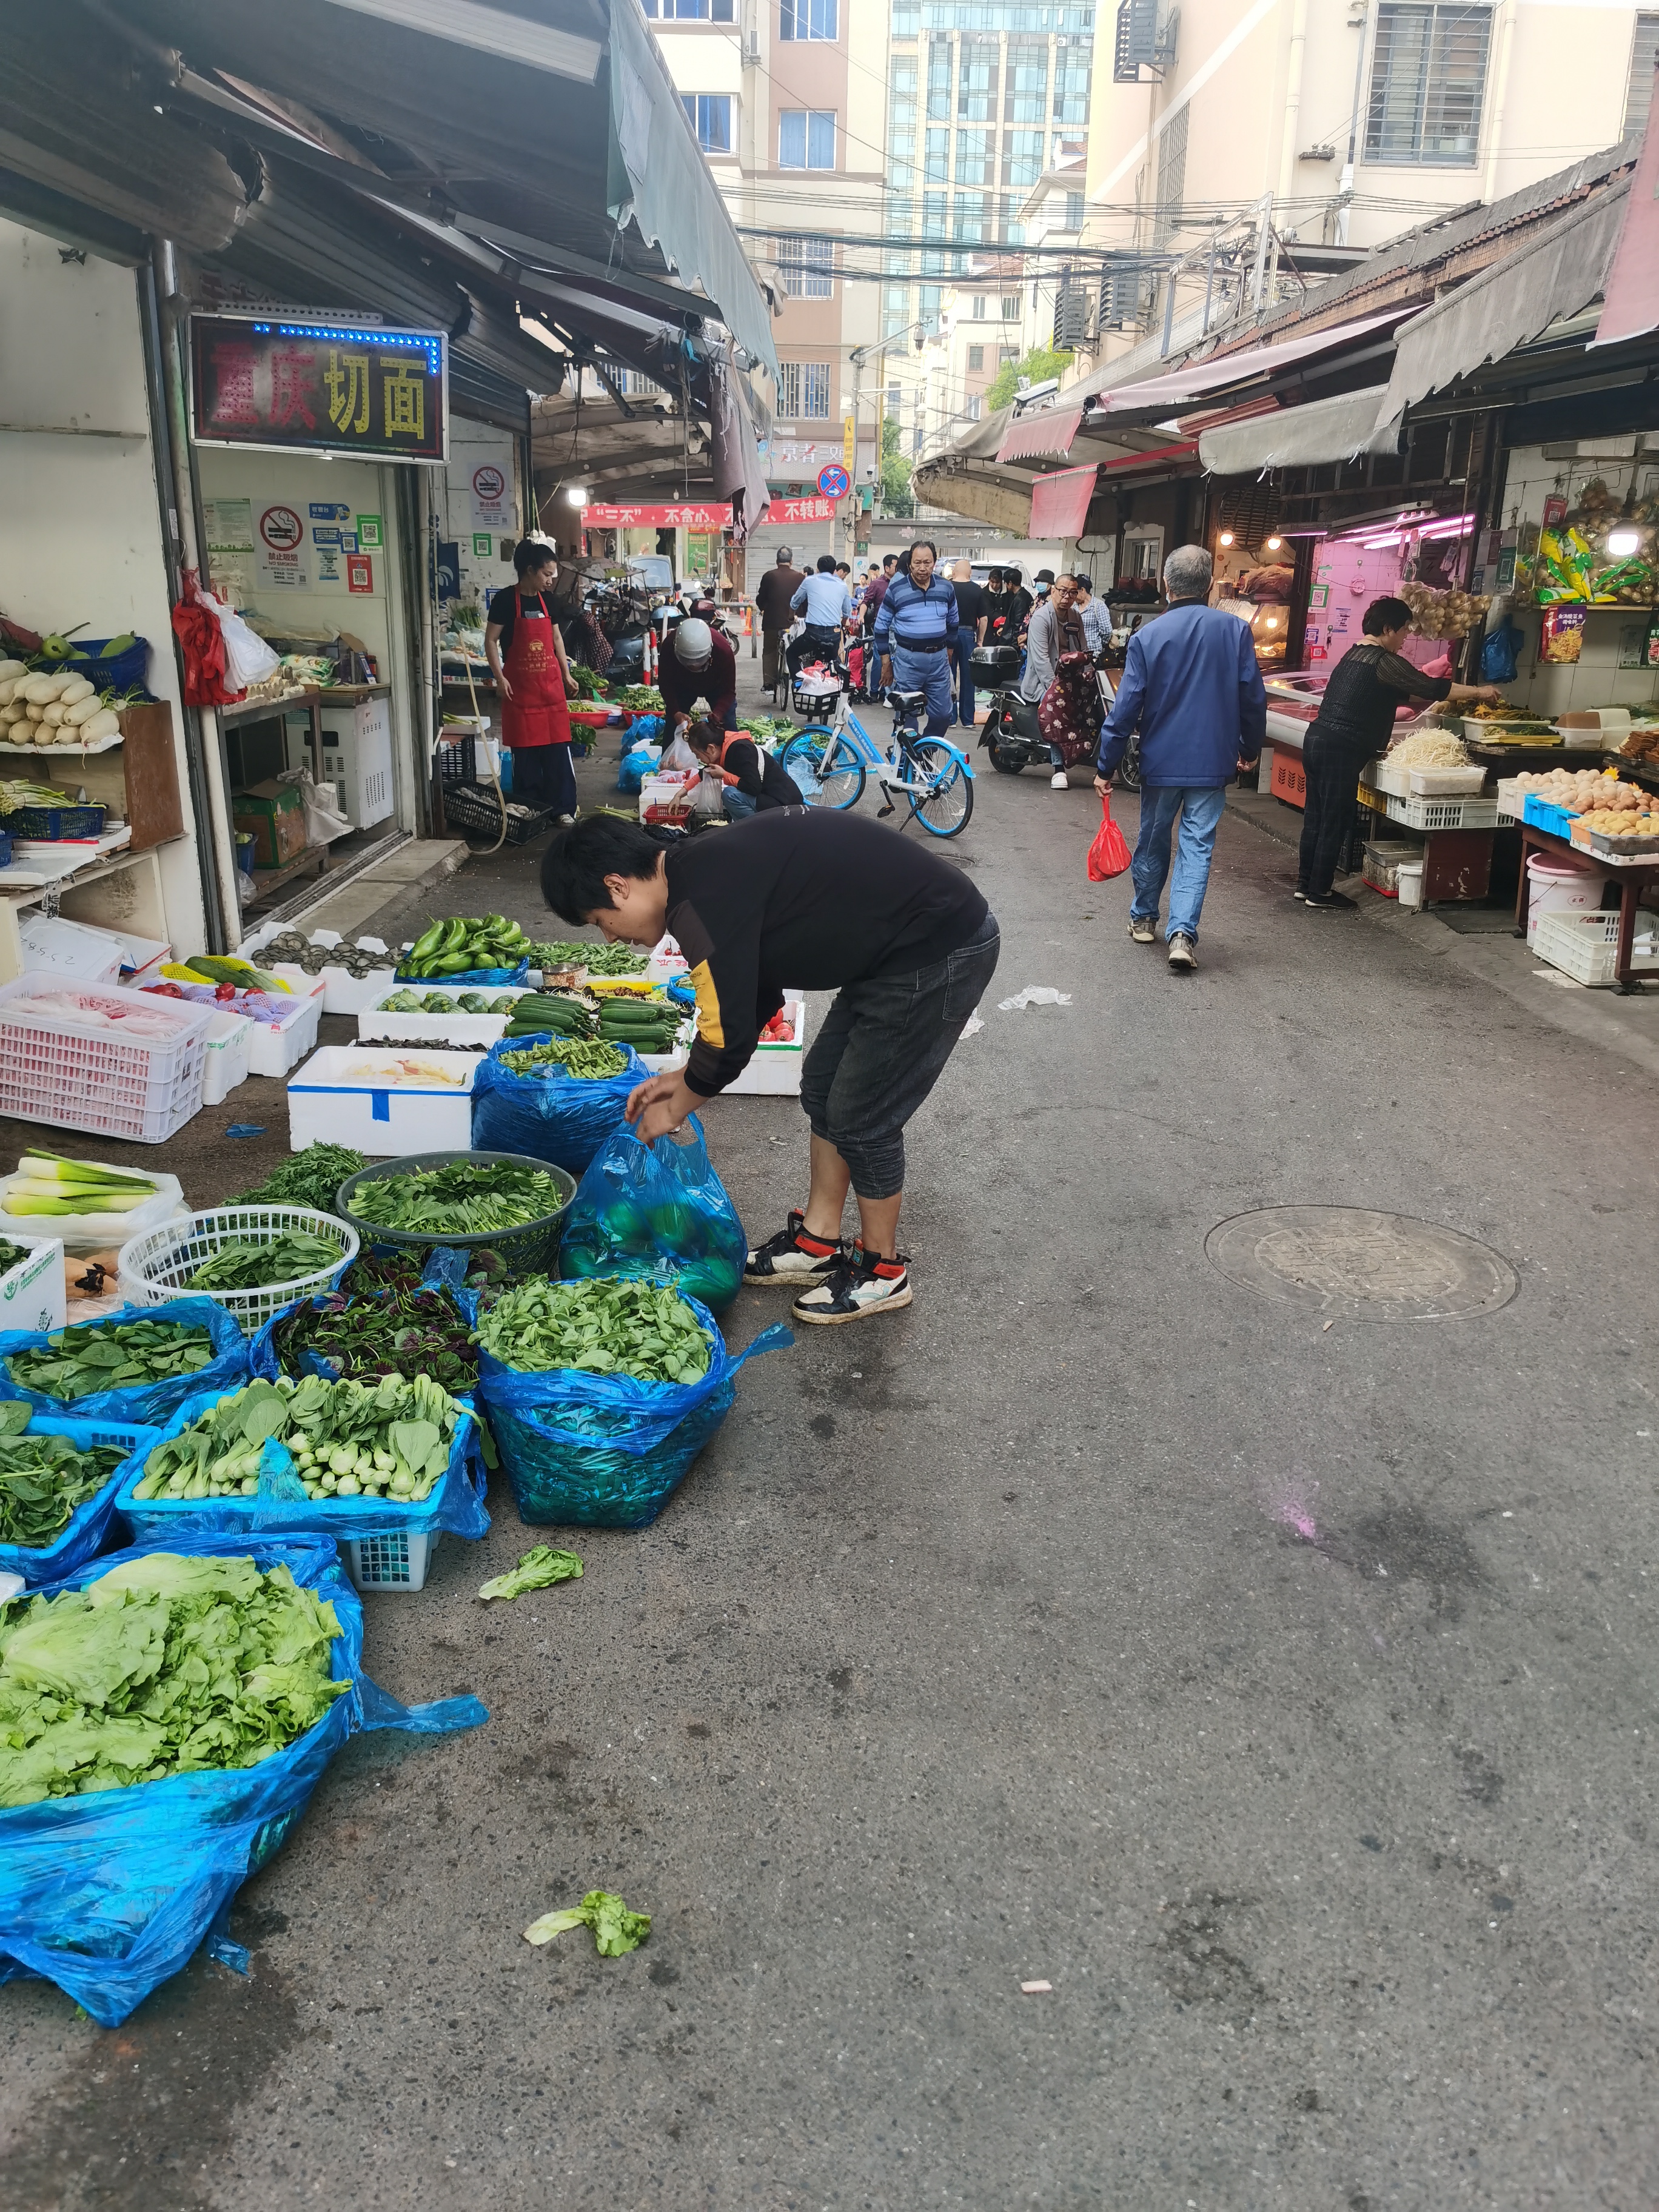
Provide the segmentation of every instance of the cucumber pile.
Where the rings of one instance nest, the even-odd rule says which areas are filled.
[[[571,992],[544,990],[528,993],[514,1002],[509,1024],[504,1035],[508,1037],[548,1035],[556,1037],[593,1042],[599,1037],[600,1009],[590,995]]]
[[[438,979],[477,970],[514,969],[529,956],[530,943],[520,926],[498,915],[481,918],[451,917],[432,923],[405,954],[397,971],[399,979]]]
[[[599,1015],[599,1036],[607,1042],[631,1045],[641,1055],[665,1054],[676,1048],[683,1014],[665,999],[647,999],[621,993],[605,996]]]

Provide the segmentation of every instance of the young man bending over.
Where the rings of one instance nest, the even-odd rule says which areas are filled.
[[[647,1143],[672,1129],[741,1073],[787,987],[837,993],[805,1061],[800,1101],[811,1123],[809,1202],[748,1256],[745,1281],[794,1291],[793,1317],[805,1323],[838,1324],[910,1304],[909,1264],[896,1242],[904,1176],[903,1128],[931,1090],[994,973],[1000,947],[997,925],[977,890],[957,868],[876,823],[850,815],[789,808],[763,811],[724,832],[664,846],[637,824],[596,814],[554,840],[543,860],[542,889],[548,904],[568,925],[596,925],[609,940],[652,947],[669,931],[681,945],[697,998],[697,1031],[686,1068],[645,1081],[629,1097],[627,1117]],[[841,1224],[849,1183],[857,1199],[861,1235],[845,1245]]]

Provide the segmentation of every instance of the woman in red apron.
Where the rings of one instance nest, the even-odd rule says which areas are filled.
[[[501,738],[513,750],[513,797],[522,805],[551,807],[563,823],[574,820],[578,797],[571,760],[571,728],[566,702],[573,681],[562,637],[550,613],[546,596],[556,579],[556,557],[545,541],[525,539],[516,547],[514,558],[519,584],[497,593],[490,604],[485,635],[486,653],[501,699]]]

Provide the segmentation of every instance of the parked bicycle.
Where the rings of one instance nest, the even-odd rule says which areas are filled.
[[[945,837],[959,835],[971,817],[974,796],[973,769],[964,752],[945,738],[920,734],[918,724],[925,706],[924,692],[889,690],[885,699],[894,711],[893,732],[884,747],[872,738],[854,714],[843,688],[830,722],[804,728],[785,745],[779,757],[809,804],[843,811],[857,803],[872,775],[885,799],[879,814],[891,814],[901,795],[908,802],[905,824],[913,817],[934,836]]]

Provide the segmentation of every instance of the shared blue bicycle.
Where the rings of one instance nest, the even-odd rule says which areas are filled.
[[[895,712],[892,734],[884,747],[870,736],[854,714],[844,688],[830,723],[806,726],[786,744],[778,757],[809,805],[844,811],[856,804],[872,775],[884,799],[879,814],[890,814],[902,797],[908,805],[904,828],[912,817],[933,836],[948,837],[960,834],[971,818],[974,797],[973,769],[963,751],[944,738],[921,735],[918,726],[926,705],[924,692],[889,690],[886,701]]]

